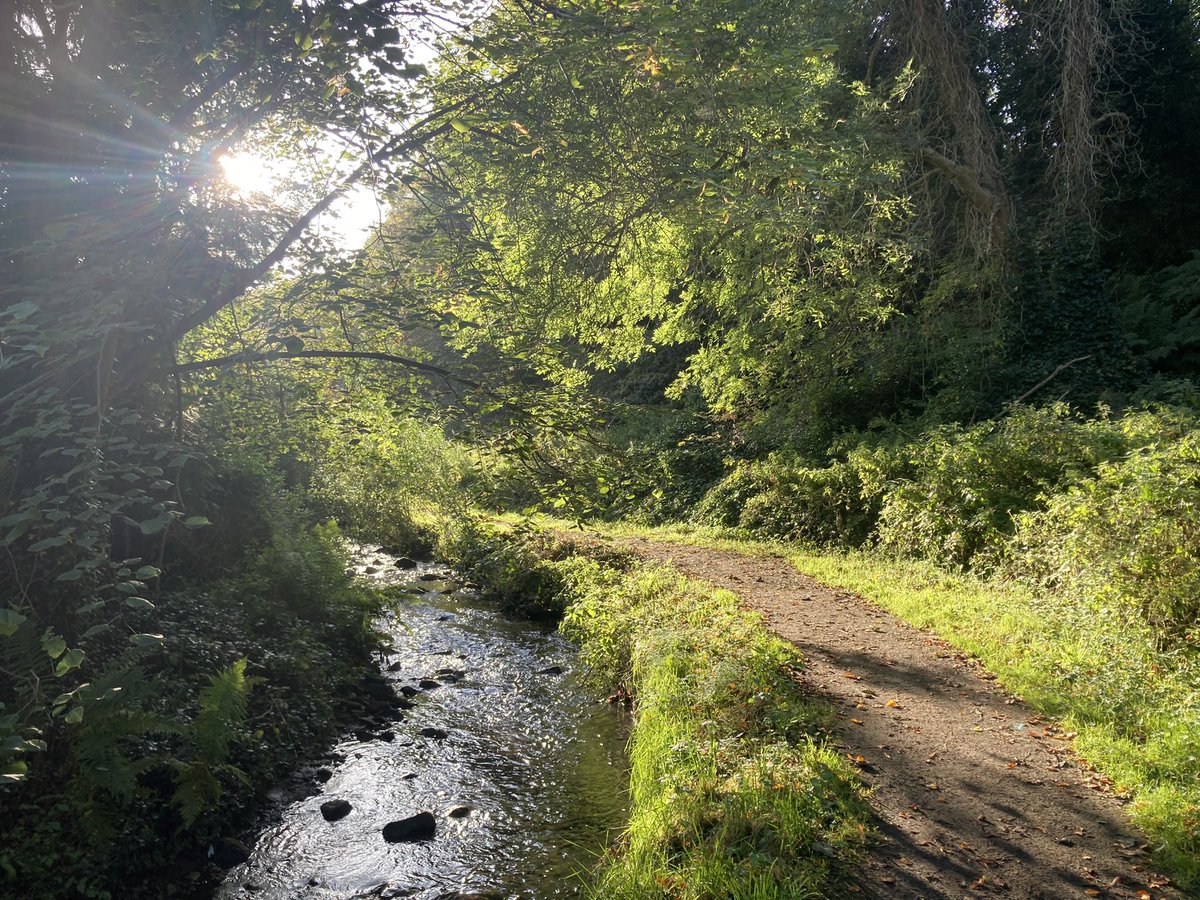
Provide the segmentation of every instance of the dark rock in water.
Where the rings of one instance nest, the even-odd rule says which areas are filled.
[[[420,693],[419,689],[408,685],[400,686],[400,693],[407,697],[411,697]]]
[[[449,684],[453,684],[457,683],[459,679],[458,675],[450,673],[439,675],[438,679],[444,683]]]
[[[420,730],[421,735],[428,738],[440,740],[446,739],[449,735],[448,731],[435,727],[425,727]]]
[[[318,768],[315,773],[315,778],[318,783],[326,783],[331,779],[333,774],[331,770],[327,768]]]
[[[383,837],[388,843],[411,842],[432,839],[436,831],[436,820],[431,812],[421,812],[414,816],[404,819],[388,823],[383,830]]]
[[[563,668],[558,665],[553,665],[536,671],[535,674],[540,675],[559,675],[563,674]]]
[[[378,574],[380,570],[377,566],[369,565],[364,568],[364,573],[368,575]]]
[[[343,799],[333,799],[325,802],[321,804],[320,809],[322,815],[326,821],[332,822],[337,821],[343,818],[351,812],[352,808],[351,804],[347,801]]]
[[[452,675],[458,678],[464,677],[466,673],[465,670],[447,667],[440,669],[435,672],[435,677],[438,677],[448,675]]]
[[[395,697],[395,693],[390,683],[386,681],[379,682],[373,681],[366,681],[363,685],[364,692],[371,698],[389,701]]]
[[[417,562],[408,557],[401,556],[394,561],[394,564],[396,568],[407,570],[417,567]]]
[[[396,702],[392,705],[397,709],[402,710],[409,710],[414,708],[418,705],[411,701],[401,698],[397,698]],[[414,693],[418,693],[415,690]]]
[[[454,586],[448,586],[439,590],[439,594],[445,595],[449,595],[454,593],[456,589]]]
[[[357,574],[355,568],[347,568],[344,570],[344,574],[351,577]]]
[[[447,814],[450,818],[460,819],[469,816],[474,810],[474,808],[468,805],[461,805],[451,809]]]
[[[456,617],[452,614],[446,613],[447,614],[442,614],[437,617],[436,621],[440,622],[444,622],[453,620]]]
[[[361,728],[354,731],[353,733],[356,739],[361,742],[369,742],[374,739],[374,733],[368,729],[361,729]]]
[[[415,780],[419,775],[415,772],[408,772],[401,776],[400,775],[401,780]]]
[[[395,672],[401,670],[404,666],[404,662],[397,660],[389,665],[386,669],[390,672]]]
[[[426,572],[418,577],[418,581],[423,581],[427,582],[436,581],[441,581],[443,577],[438,574],[431,572]]]
[[[443,685],[439,682],[431,679],[422,679],[419,683],[419,687],[424,690],[430,690],[439,688]]]
[[[250,858],[250,848],[242,841],[235,838],[223,837],[214,841],[209,850],[209,858],[213,863],[222,868],[228,869],[245,862]]]
[[[379,740],[390,743],[395,741],[396,736],[393,731],[388,730],[379,732],[375,737]]]

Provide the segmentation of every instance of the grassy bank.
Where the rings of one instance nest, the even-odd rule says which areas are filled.
[[[1163,646],[1148,625],[1115,609],[1101,611],[1060,594],[1040,594],[1018,584],[949,573],[928,562],[898,559],[878,552],[818,551],[781,543],[745,540],[713,529],[680,528],[647,530],[624,527],[613,532],[738,551],[750,555],[776,554],[786,556],[800,570],[831,586],[855,591],[915,625],[929,629],[980,660],[1006,688],[1076,733],[1076,751],[1132,799],[1131,816],[1153,841],[1158,862],[1175,874],[1180,884],[1193,888],[1200,883],[1200,774],[1200,664],[1193,650],[1177,645]]]
[[[793,648],[769,635],[758,617],[741,609],[735,596],[663,569],[575,555],[560,544],[526,540],[501,552],[494,536],[488,558],[505,594],[519,578],[520,560],[531,563],[543,596],[535,605],[544,610],[548,593],[557,596],[565,612],[562,630],[580,645],[582,655],[603,690],[634,699],[637,713],[629,750],[631,766],[631,817],[626,831],[606,855],[591,893],[603,898],[813,898],[839,895],[849,866],[866,843],[869,812],[850,764],[821,744],[817,735],[827,711],[799,693],[790,672],[803,664]]]

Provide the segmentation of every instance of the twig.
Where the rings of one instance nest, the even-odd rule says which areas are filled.
[[[1080,362],[1090,359],[1092,355],[1089,354],[1084,356],[1076,358],[1058,366],[1052,373],[1036,385],[1014,401],[1014,405],[1022,402],[1042,388],[1065,370]]]

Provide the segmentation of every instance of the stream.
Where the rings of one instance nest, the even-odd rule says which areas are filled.
[[[582,876],[624,825],[627,813],[627,770],[623,752],[628,728],[620,709],[601,701],[580,677],[573,647],[550,627],[509,618],[437,564],[398,569],[396,557],[360,546],[355,553],[355,571],[377,585],[408,585],[409,597],[382,625],[393,645],[383,661],[381,691],[397,693],[396,703],[410,708],[358,722],[309,774],[304,796],[280,799],[279,815],[253,839],[251,859],[231,869],[216,893],[218,900],[317,898],[532,899],[580,896],[585,883]]]

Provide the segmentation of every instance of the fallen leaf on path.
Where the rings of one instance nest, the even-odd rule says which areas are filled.
[[[859,719],[855,718],[851,718],[851,723],[858,725],[862,725],[863,721]]]
[[[900,708],[900,704],[894,699],[889,699],[885,705],[889,708]]]
[[[861,680],[861,676],[849,672],[844,673],[844,677],[849,679],[856,680]]]

